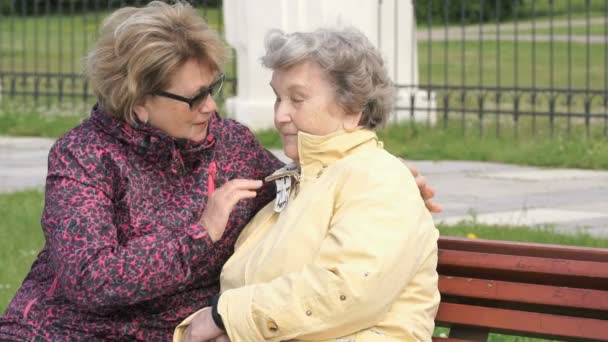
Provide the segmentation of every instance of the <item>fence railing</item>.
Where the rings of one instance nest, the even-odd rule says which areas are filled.
[[[579,134],[608,137],[608,0],[401,0],[414,2],[417,25],[416,30],[418,49],[419,85],[399,84],[402,88],[419,87],[435,97],[438,127],[462,129],[466,133],[491,134]],[[82,58],[95,40],[100,22],[112,10],[125,4],[142,5],[148,1],[82,0],[0,0],[0,82],[2,107],[14,111],[67,111],[82,112],[95,101],[87,84],[80,76]],[[217,31],[223,32],[222,0],[191,0]],[[227,66],[227,81],[223,96],[233,94],[235,87],[235,64]],[[413,100],[413,105],[405,108],[413,112],[429,108],[417,108]]]
[[[544,134],[551,135],[578,132],[582,134],[608,137],[608,0],[419,0],[414,2],[416,8],[420,87],[435,94],[438,120],[443,127],[457,126],[466,131],[476,131],[480,134]]]
[[[0,101],[4,110],[21,111],[81,112],[88,109],[95,100],[87,83],[81,76],[83,58],[95,41],[101,21],[113,10],[121,6],[130,5],[141,6],[148,2],[144,0],[135,1],[95,0],[0,0],[0,80],[1,96]],[[223,33],[222,1],[212,0],[195,0],[189,2],[197,7],[212,27]],[[234,64],[227,66],[228,71],[224,89],[225,94],[231,93],[235,89]]]

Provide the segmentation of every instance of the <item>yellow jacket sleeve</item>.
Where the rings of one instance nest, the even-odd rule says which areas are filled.
[[[315,261],[298,272],[286,274],[269,282],[228,290],[221,295],[218,308],[232,342],[247,341],[282,341],[296,338],[304,340],[323,340],[347,335],[372,326],[381,319],[415,274],[430,253],[436,253],[437,232],[420,196],[414,180],[408,172],[392,164],[381,169],[393,171],[387,174],[378,173],[370,176],[367,172],[352,171],[337,188],[342,190],[335,197],[335,208],[328,232]],[[431,275],[427,279],[436,279]]]

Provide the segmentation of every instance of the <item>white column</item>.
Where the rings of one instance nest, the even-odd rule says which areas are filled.
[[[399,121],[408,120],[412,118],[416,121],[428,121],[432,124],[436,124],[436,106],[434,93],[421,90],[417,88],[419,82],[416,33],[416,26],[413,2],[409,0],[381,0],[378,19],[380,27],[380,32],[378,45],[387,63],[388,72],[395,84],[400,85],[397,92],[397,97],[396,109],[393,113],[392,121]]]
[[[225,39],[236,51],[238,85],[237,83],[236,96],[226,100],[226,107],[229,116],[247,125],[253,130],[272,127],[274,95],[269,86],[271,71],[261,66],[260,58],[264,53],[264,37],[268,30],[276,27],[286,32],[303,31],[310,31],[320,27],[332,27],[355,26],[365,34],[374,45],[378,46],[388,64],[390,75],[397,84],[417,85],[417,57],[415,41],[415,28],[413,7],[410,0],[255,0],[224,0]],[[399,90],[398,107],[409,106],[411,93],[418,99],[422,96],[414,87]],[[409,111],[400,110],[395,112],[394,118],[398,120],[411,117]],[[427,120],[426,112],[416,114],[415,118]],[[434,123],[434,103],[433,105],[432,119]],[[417,107],[423,106],[419,101]]]

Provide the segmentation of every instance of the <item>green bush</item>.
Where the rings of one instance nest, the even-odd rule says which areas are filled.
[[[498,18],[501,21],[512,17],[522,4],[522,0],[414,0],[416,19],[418,24],[427,25],[440,25],[446,23],[459,23],[462,21],[466,23],[494,21]]]

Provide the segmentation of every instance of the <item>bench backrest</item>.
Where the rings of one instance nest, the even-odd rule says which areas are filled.
[[[588,248],[461,238],[441,237],[439,243],[439,286],[442,297],[440,308],[436,320],[437,325],[451,327],[450,338],[456,340],[486,341],[489,332],[580,341],[595,340],[608,341],[608,249]]]

